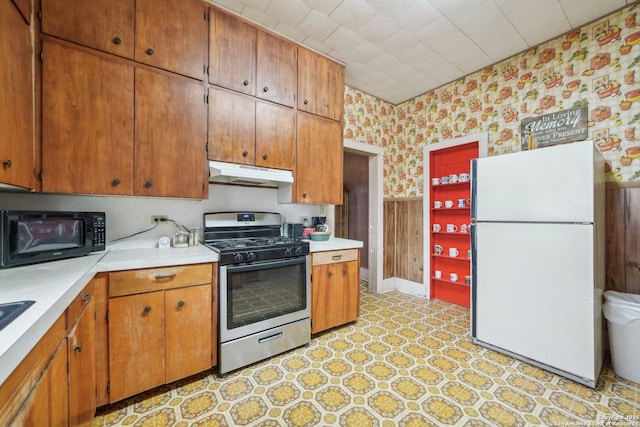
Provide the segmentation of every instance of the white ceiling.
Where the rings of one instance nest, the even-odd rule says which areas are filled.
[[[346,84],[394,104],[405,101],[544,42],[634,2],[636,0],[207,0],[251,21],[344,63],[346,67]]]

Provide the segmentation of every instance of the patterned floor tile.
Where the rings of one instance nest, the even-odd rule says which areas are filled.
[[[354,323],[314,336],[309,345],[231,373],[224,378],[205,373],[147,392],[110,406],[100,408],[92,426],[208,426],[212,427],[243,426],[272,427],[276,426],[411,427],[434,426],[522,426],[581,425],[640,425],[640,385],[617,377],[607,362],[594,390],[536,367],[472,343],[469,332],[470,314],[468,309],[437,300],[427,300],[397,292],[376,295],[367,292],[364,285],[361,289],[361,317]]]

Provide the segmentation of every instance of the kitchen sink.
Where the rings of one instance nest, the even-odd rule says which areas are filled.
[[[0,303],[0,331],[14,320],[22,313],[32,305],[36,301],[28,300],[20,301],[4,303]]]

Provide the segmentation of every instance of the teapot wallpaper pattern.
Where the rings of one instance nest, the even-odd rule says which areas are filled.
[[[593,140],[606,159],[607,181],[632,181],[640,179],[640,15],[640,5],[636,4],[605,17],[594,23],[572,31],[546,43],[396,106],[349,87],[345,88],[344,137],[384,148],[384,197],[415,197],[423,195],[423,146],[463,135],[489,131],[489,155],[500,155],[520,151],[520,123],[523,119],[588,104],[588,138]]]

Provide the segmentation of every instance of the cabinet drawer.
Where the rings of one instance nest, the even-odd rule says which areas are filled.
[[[358,249],[350,249],[346,250],[340,250],[324,252],[318,252],[312,254],[312,265],[314,266],[327,264],[338,263],[357,260],[358,258]]]
[[[198,265],[176,266],[115,272],[109,274],[109,296],[113,297],[162,290],[177,288],[188,286],[211,283],[212,279],[212,264],[196,264]]]
[[[83,309],[89,302],[93,296],[93,281],[91,281],[79,294],[72,302],[69,306],[66,311],[66,329],[69,330],[73,324],[78,318]]]

